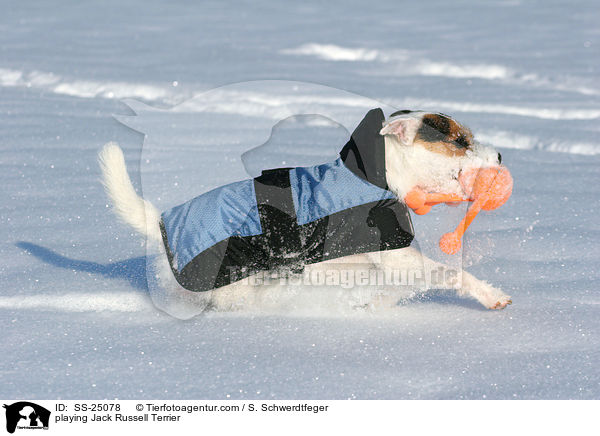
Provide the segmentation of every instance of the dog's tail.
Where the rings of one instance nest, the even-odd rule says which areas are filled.
[[[134,228],[138,232],[151,240],[162,241],[159,225],[160,215],[157,209],[149,202],[137,195],[128,175],[123,153],[120,147],[115,142],[108,142],[99,153],[99,163],[102,173],[102,182],[108,195],[112,202],[116,214],[120,220]]]

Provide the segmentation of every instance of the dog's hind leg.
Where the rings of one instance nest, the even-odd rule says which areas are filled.
[[[146,264],[147,268],[146,273],[149,293],[155,305],[160,309],[177,318],[184,319],[188,319],[193,317],[212,307],[212,291],[202,292],[192,292],[182,287],[177,281],[171,270],[162,240],[147,238]],[[155,223],[158,232],[158,223]]]

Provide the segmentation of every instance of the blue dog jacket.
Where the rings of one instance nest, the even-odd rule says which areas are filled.
[[[162,236],[172,270],[178,282],[189,291],[208,291],[234,282],[260,271],[275,270],[301,271],[304,265],[355,254],[408,247],[413,239],[414,233],[408,209],[388,188],[385,176],[385,140],[379,133],[384,117],[382,109],[373,109],[366,114],[335,161],[310,167],[282,168],[263,171],[261,176],[220,187],[164,212],[161,221]]]

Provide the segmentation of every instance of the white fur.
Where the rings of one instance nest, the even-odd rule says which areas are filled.
[[[147,238],[148,274],[150,293],[158,307],[179,318],[189,318],[210,307],[220,310],[244,309],[248,310],[289,309],[295,313],[304,309],[313,314],[317,305],[328,307],[371,307],[374,302],[393,306],[403,295],[396,289],[381,290],[377,288],[370,292],[332,288],[327,292],[317,286],[313,298],[305,298],[310,291],[304,286],[299,290],[282,280],[273,284],[253,285],[251,278],[212,291],[197,293],[188,291],[181,287],[174,277],[168,263],[159,227],[160,214],[152,204],[137,195],[128,176],[122,150],[113,142],[105,144],[99,155],[99,161],[103,177],[103,183],[119,218]],[[418,147],[400,143],[392,133],[385,136],[386,158],[386,175],[390,187],[401,199],[414,186],[419,185],[424,188],[439,189],[445,192],[461,193],[461,189],[455,177],[460,169],[469,167],[493,165],[497,155],[493,149],[478,146],[465,157],[446,157]],[[423,277],[428,277],[431,270],[447,267],[429,259],[412,247],[402,249],[355,255],[305,266],[305,275],[322,271],[340,270],[349,265],[356,269],[395,269],[423,271]],[[495,309],[505,307],[511,299],[498,289],[462,270],[462,288],[458,289],[459,295],[467,295],[474,298],[486,307]],[[421,284],[418,290],[423,293],[432,286],[428,281]],[[315,303],[312,307],[300,307],[308,301]]]
[[[125,223],[131,226],[139,233],[144,235],[153,240],[162,240],[158,226],[160,215],[156,208],[149,202],[137,195],[128,175],[123,153],[120,147],[115,142],[108,142],[99,153],[99,163],[102,173],[102,181],[106,191],[111,200],[116,215]]]
[[[436,270],[437,274],[441,275],[451,268],[425,256],[413,247],[408,247],[403,249],[385,251],[369,254],[373,259],[374,263],[378,264],[381,268],[385,269],[398,268],[401,264],[403,269],[410,270],[414,270],[421,269],[425,278],[431,277],[431,271]],[[504,308],[506,305],[511,303],[511,298],[503,293],[500,289],[494,287],[488,283],[480,280],[464,270],[460,270],[461,277],[455,282],[460,286],[456,289],[459,295],[472,297],[478,301],[487,308],[492,309]],[[438,287],[427,280],[418,291],[425,292],[430,289]]]
[[[413,187],[418,186],[426,191],[462,195],[466,195],[458,181],[458,176],[461,171],[476,168],[482,168],[497,165],[497,152],[491,147],[475,142],[464,156],[457,155],[452,157],[433,152],[423,147],[413,146],[414,134],[409,145],[404,144],[393,134],[385,134],[385,150],[386,176],[390,189],[396,193],[399,198],[403,198]]]

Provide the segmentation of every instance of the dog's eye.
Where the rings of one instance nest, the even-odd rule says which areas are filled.
[[[471,145],[467,137],[461,135],[453,141],[457,144],[457,146],[460,148],[467,148]]]

